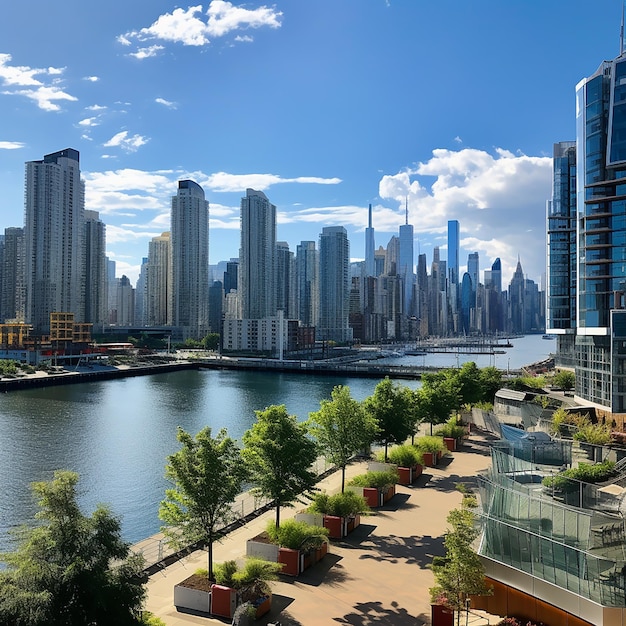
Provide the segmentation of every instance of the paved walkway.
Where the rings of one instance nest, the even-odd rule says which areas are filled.
[[[301,626],[334,624],[408,626],[430,624],[430,599],[428,590],[433,584],[433,575],[428,567],[434,555],[443,555],[443,538],[448,511],[460,505],[461,495],[456,489],[457,483],[475,484],[475,476],[490,465],[488,445],[484,437],[474,434],[459,451],[441,461],[439,468],[428,468],[412,487],[398,486],[396,495],[386,506],[363,518],[361,525],[346,540],[332,541],[329,555],[296,579],[272,582],[273,604],[270,614],[258,622],[262,625],[279,621],[282,626]],[[225,624],[230,621],[178,613],[173,605],[173,586],[201,567],[206,568],[206,551],[199,551],[153,575],[148,582],[148,597],[146,608],[162,619],[168,626]],[[241,559],[245,554],[245,542],[260,532],[274,515],[273,509],[233,532],[214,546],[214,561],[219,562],[231,559]],[[322,481],[319,486],[331,494],[340,490],[340,473],[336,472]],[[483,620],[470,615],[468,624],[495,624],[499,618],[482,614]],[[348,468],[349,477],[365,471],[365,463],[355,463]],[[296,512],[294,508],[281,510],[281,518],[286,519]]]

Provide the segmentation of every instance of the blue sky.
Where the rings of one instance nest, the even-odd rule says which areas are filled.
[[[551,192],[551,159],[553,142],[575,139],[575,84],[619,53],[620,0],[324,0],[233,3],[219,0],[193,5],[157,0],[90,2],[83,0],[3,2],[0,29],[0,228],[23,225],[24,163],[68,146],[79,150],[86,187],[86,208],[98,211],[107,228],[107,251],[121,273],[135,280],[150,239],[169,229],[170,197],[176,193],[176,180],[189,177],[203,186],[210,205],[210,259],[213,264],[239,254],[239,201],[247,187],[262,189],[278,209],[278,237],[294,249],[301,240],[317,240],[323,226],[344,225],[349,232],[352,258],[363,258],[368,203],[373,203],[377,245],[385,245],[404,221],[405,197],[409,198],[409,220],[415,227],[416,247],[431,263],[433,247],[439,245],[445,258],[447,219],[460,220],[462,264],[470,252],[479,251],[481,272],[499,255],[503,264],[503,281],[508,284],[519,254],[526,275],[539,282],[545,270],[545,203]]]

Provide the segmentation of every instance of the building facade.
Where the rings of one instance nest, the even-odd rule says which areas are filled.
[[[83,322],[85,314],[85,283],[83,247],[84,235],[84,184],[80,176],[79,151],[68,148],[45,156],[43,160],[26,162],[24,239],[25,243],[25,321],[33,325],[34,334],[48,334],[50,326],[50,313],[57,311],[73,313],[77,322]]]
[[[208,294],[209,284],[209,204],[205,199],[204,189],[192,180],[181,180],[178,184],[177,196],[172,197],[171,228],[173,323],[179,330],[184,338],[201,339],[207,334],[209,326],[209,298]]]

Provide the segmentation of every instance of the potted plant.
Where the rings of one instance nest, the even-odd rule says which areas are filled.
[[[318,493],[314,496],[313,500],[307,512],[321,514],[323,526],[328,529],[330,538],[343,538],[360,525],[360,515],[369,511],[369,507],[364,497],[351,491],[342,492],[330,496],[324,492]]]
[[[458,447],[462,439],[467,433],[467,432],[464,426],[460,424],[456,416],[452,416],[449,420],[435,431],[435,435],[442,436],[444,443],[449,451],[455,451]]]
[[[349,481],[348,486],[351,490],[363,496],[371,509],[382,505],[395,495],[395,486],[398,482],[399,478],[397,471],[394,469],[384,471],[371,471],[355,476]]]
[[[404,444],[403,445],[395,446],[389,450],[388,457],[389,461],[396,466],[397,471],[399,478],[399,484],[406,485],[410,485],[422,474],[423,468],[423,455],[414,445]]]
[[[417,439],[415,445],[418,450],[422,455],[424,461],[424,465],[429,466],[434,466],[440,459],[446,449],[442,437],[431,435],[425,435]]]
[[[268,581],[276,580],[282,569],[281,564],[256,558],[248,558],[240,569],[235,561],[229,561],[215,566],[215,582],[212,586],[212,614],[230,618],[234,615],[236,607],[242,603],[250,603],[257,619],[270,611],[272,595]]]
[[[328,550],[328,539],[329,531],[325,528],[292,519],[284,522],[278,528],[273,522],[269,522],[266,531],[247,541],[247,556],[258,556],[282,564],[282,573],[293,576],[297,576],[305,569],[325,556]]]

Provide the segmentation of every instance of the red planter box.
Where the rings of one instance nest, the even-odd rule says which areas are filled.
[[[409,468],[405,467],[398,467],[397,469],[399,476],[399,484],[404,485],[409,485],[413,483],[422,473],[422,465],[418,464],[418,465]]]
[[[451,437],[444,437],[443,440],[449,452],[450,450],[451,452],[456,450],[456,439]]]
[[[236,590],[229,587],[214,584],[211,588],[211,614],[221,616],[221,617],[232,618],[237,606],[237,594]]]
[[[424,462],[424,465],[431,467],[435,465],[434,453],[430,452],[423,452],[422,454]]]
[[[297,576],[300,572],[300,551],[287,548],[279,548],[278,561],[279,563],[283,564],[283,573],[288,575]]]
[[[433,604],[431,606],[431,610],[432,626],[454,626],[454,611],[442,605]]]

